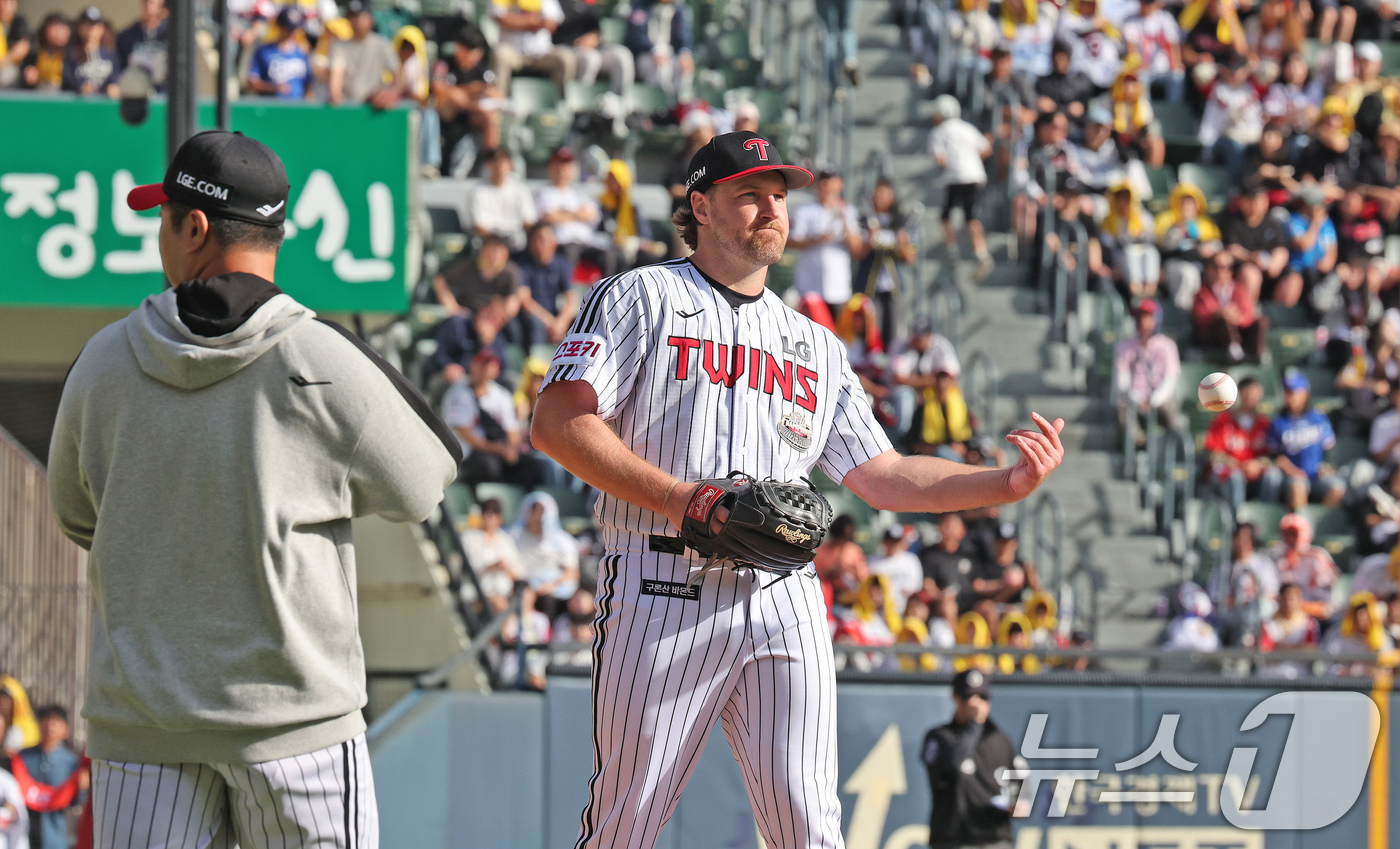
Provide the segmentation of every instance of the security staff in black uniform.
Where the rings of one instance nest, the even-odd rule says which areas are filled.
[[[1010,781],[1002,771],[1025,766],[1008,736],[990,718],[990,686],[987,675],[976,668],[959,673],[952,682],[953,697],[956,707],[952,722],[928,731],[923,744],[922,759],[927,769],[932,796],[930,819],[930,846],[934,849],[962,849],[967,846],[982,849],[1012,849]]]

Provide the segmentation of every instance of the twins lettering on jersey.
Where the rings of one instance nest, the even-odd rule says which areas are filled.
[[[813,369],[799,364],[790,356],[779,358],[764,350],[739,344],[733,345],[675,335],[667,338],[667,345],[675,349],[674,379],[684,381],[703,373],[714,384],[733,388],[746,374],[748,388],[772,395],[777,390],[785,400],[792,401],[810,413],[815,413],[818,401],[816,385],[821,375]],[[785,339],[783,354],[795,354],[800,358],[804,350],[811,356],[806,342],[800,341],[789,350]],[[692,368],[692,353],[697,354],[700,364],[698,368]]]

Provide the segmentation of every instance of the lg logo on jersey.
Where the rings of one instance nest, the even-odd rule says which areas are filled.
[[[795,344],[790,344],[786,336],[782,336],[783,354],[794,355],[803,362],[807,362],[811,360],[812,354],[812,350],[810,345],[807,341],[799,339]]]
[[[676,350],[674,379],[684,381],[691,376],[691,353],[699,353],[703,370],[712,383],[733,387],[747,374],[748,388],[769,394],[780,393],[785,400],[792,401],[809,412],[815,413],[817,404],[816,384],[820,377],[815,370],[795,363],[791,358],[779,359],[765,351],[740,345],[730,346],[722,343],[679,336],[670,336],[666,343]],[[793,347],[800,358],[804,349],[810,358],[811,351],[806,342],[800,341]],[[784,353],[789,353],[787,343],[784,339]]]

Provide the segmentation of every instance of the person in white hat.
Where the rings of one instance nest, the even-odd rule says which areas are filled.
[[[929,150],[942,172],[941,177],[946,191],[942,217],[945,240],[950,257],[957,257],[957,234],[951,221],[954,208],[962,208],[964,215],[965,227],[970,237],[983,274],[991,270],[992,260],[987,250],[983,226],[975,217],[975,205],[988,180],[984,160],[990,156],[992,149],[990,141],[973,125],[961,119],[961,109],[958,100],[952,95],[944,94],[934,99],[935,127],[929,137]]]

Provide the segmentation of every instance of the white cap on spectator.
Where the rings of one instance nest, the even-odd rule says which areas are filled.
[[[760,111],[757,105],[750,101],[743,101],[734,106],[734,112],[736,119],[747,119],[753,121],[757,121],[761,118]]]
[[[956,97],[950,94],[943,94],[934,99],[933,106],[934,115],[941,121],[959,118],[961,110],[960,104]]]
[[[688,135],[702,129],[713,127],[714,122],[709,112],[702,109],[691,109],[686,114],[681,123],[680,128],[683,134]]]
[[[1382,321],[1389,325],[1396,336],[1400,336],[1400,311],[1393,307],[1386,310],[1382,317]]]
[[[1355,46],[1354,53],[1358,60],[1379,63],[1383,61],[1381,50],[1376,43],[1368,41],[1359,43]]]

